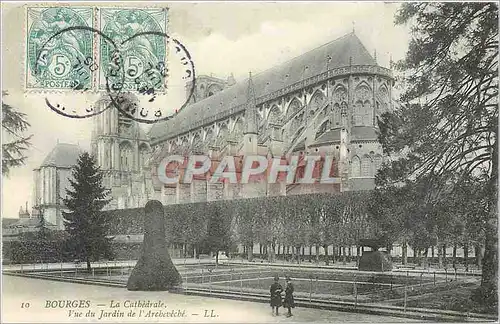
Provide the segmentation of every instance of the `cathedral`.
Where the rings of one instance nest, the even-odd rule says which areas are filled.
[[[232,75],[225,80],[209,76],[197,76],[189,106],[182,110],[172,119],[154,124],[147,134],[135,121],[124,116],[116,109],[108,109],[94,118],[94,126],[91,142],[92,152],[104,174],[104,185],[111,189],[112,202],[106,208],[117,209],[141,207],[150,199],[156,199],[165,204],[173,204],[270,195],[291,195],[318,192],[336,192],[352,190],[368,190],[374,188],[374,176],[383,161],[382,149],[377,140],[377,116],[391,109],[393,78],[390,70],[380,66],[353,32],[258,74],[250,74],[248,79],[237,82]],[[268,157],[319,155],[333,156],[336,162],[336,174],[341,180],[339,184],[275,184],[261,183],[249,185],[222,183],[210,183],[201,177],[196,178],[190,183],[162,184],[158,179],[155,168],[161,159],[168,155],[184,155],[203,154],[209,156],[213,163],[228,155],[243,158],[248,155],[260,155]],[[41,166],[34,171],[34,206],[42,207],[47,221],[63,229],[61,197],[68,185],[69,167],[75,163],[80,150],[76,145],[57,144]],[[95,104],[103,108],[109,104],[109,98],[103,97]],[[130,94],[128,101],[138,100]],[[186,88],[191,89],[193,85],[189,83]]]

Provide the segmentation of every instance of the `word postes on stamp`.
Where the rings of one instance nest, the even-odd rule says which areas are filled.
[[[120,54],[125,76],[123,82],[120,86],[123,91],[141,91],[141,89],[153,89],[156,93],[166,92],[167,70],[168,38],[157,35],[153,33],[166,33],[168,8],[150,8],[146,9],[128,8],[101,8],[99,16],[101,31],[113,40],[117,47],[115,48],[108,42],[101,40],[99,45],[101,66],[106,67],[113,67],[112,60],[117,50]],[[107,79],[115,85],[118,77],[111,69],[101,68],[99,75],[99,90],[105,90]]]
[[[25,87],[29,90],[60,90],[75,89],[79,90],[92,89],[94,85],[94,74],[97,70],[93,51],[94,33],[81,28],[72,31],[71,27],[92,27],[94,16],[94,8],[86,7],[28,7],[26,16],[27,42],[25,77]]]

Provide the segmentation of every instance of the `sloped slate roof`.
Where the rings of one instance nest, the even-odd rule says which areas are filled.
[[[65,167],[71,167],[77,163],[78,156],[82,152],[79,146],[74,144],[58,143],[50,153],[46,157],[40,167],[48,166]]]
[[[317,146],[323,144],[339,141],[340,141],[340,129],[336,129],[330,130],[326,132],[316,139],[311,145],[312,146]]]
[[[318,75],[331,69],[353,65],[378,65],[354,33],[351,33],[333,41],[316,48],[280,65],[262,72],[252,77],[256,96],[257,98],[271,93],[308,78]],[[196,122],[215,116],[221,112],[226,111],[246,103],[246,93],[248,85],[248,78],[212,96],[191,105],[180,111],[177,116],[167,121],[156,123],[151,129],[148,135],[152,140],[164,137],[172,137],[181,132],[186,131]]]
[[[356,126],[351,128],[351,140],[377,140],[378,136],[374,128],[373,127],[363,126]]]
[[[307,140],[303,139],[302,141],[297,144],[293,150],[293,152],[295,152],[305,150],[305,141]]]

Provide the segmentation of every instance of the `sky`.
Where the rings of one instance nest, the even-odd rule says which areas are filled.
[[[377,52],[378,65],[389,67],[390,56],[395,61],[402,59],[406,52],[409,39],[408,26],[394,26],[394,16],[401,3],[367,2],[260,2],[228,2],[224,3],[214,2],[195,3],[181,2],[151,4],[169,7],[168,33],[183,43],[192,55],[197,75],[210,75],[226,78],[232,73],[237,81],[247,78],[249,72],[258,73],[344,35],[354,31],[370,53]],[[27,202],[30,210],[33,181],[33,169],[38,167],[57,142],[79,144],[85,151],[90,149],[92,118],[74,120],[60,115],[50,110],[45,104],[45,97],[59,95],[54,93],[26,92],[24,86],[26,26],[25,19],[25,10],[22,3],[2,3],[2,89],[9,93],[3,100],[26,114],[31,126],[27,134],[33,134],[32,146],[27,155],[26,165],[11,170],[9,177],[2,177],[2,217],[17,217],[19,208]],[[66,102],[77,105],[90,104],[98,98],[100,94],[60,95]],[[72,2],[70,6],[120,7],[121,2],[103,3]],[[126,2],[127,7],[143,7],[144,3]]]

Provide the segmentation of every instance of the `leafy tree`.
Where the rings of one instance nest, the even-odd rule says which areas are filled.
[[[429,195],[448,195],[459,187],[457,179],[470,176],[485,178],[487,185],[483,193],[487,199],[488,220],[484,223],[485,247],[481,287],[481,296],[487,300],[495,303],[497,292],[498,266],[497,233],[498,130],[498,8],[496,3],[447,3],[404,3],[396,16],[396,24],[411,24],[413,36],[405,59],[397,65],[403,73],[404,90],[401,97],[402,106],[393,113],[384,114],[379,121],[381,142],[386,153],[400,156],[399,160],[392,163],[383,170],[379,179],[386,184],[424,177],[428,177]],[[431,196],[426,201],[435,201]]]
[[[93,157],[90,156],[88,152],[83,152],[79,157],[77,163],[74,167],[72,173],[73,179],[69,180],[71,188],[66,190],[67,195],[63,201],[69,212],[63,212],[66,230],[69,235],[68,242],[71,244],[72,250],[78,258],[85,260],[87,264],[87,269],[90,273],[91,267],[90,260],[94,259],[98,260],[102,256],[109,257],[111,253],[111,240],[106,236],[109,232],[110,223],[109,214],[100,212],[110,201],[107,197],[110,189],[104,188],[102,182],[103,176]]]
[[[2,145],[2,175],[8,175],[11,168],[14,167],[18,167],[24,165],[26,159],[25,152],[30,146],[30,140],[33,135],[23,136],[22,133],[26,131],[30,126],[30,125],[26,119],[26,114],[19,112],[13,107],[5,103],[2,97],[2,128],[5,134]],[[2,92],[3,96],[7,95],[7,92]]]
[[[253,246],[255,241],[257,237],[257,219],[255,216],[255,211],[254,207],[256,204],[256,199],[239,199],[233,201],[233,211],[237,220],[237,230],[240,241],[247,250],[247,258],[250,263],[253,259]]]
[[[231,244],[231,232],[230,228],[231,224],[221,211],[221,207],[218,203],[220,202],[215,202],[207,204],[208,218],[208,225],[206,243],[208,248],[210,252],[214,252],[216,257],[216,264],[218,264],[219,251],[228,251]]]

